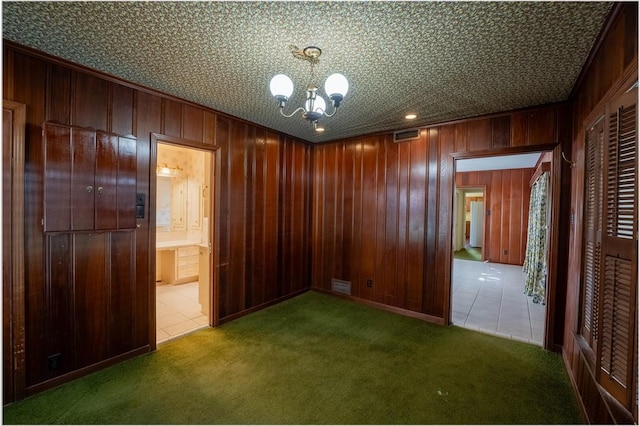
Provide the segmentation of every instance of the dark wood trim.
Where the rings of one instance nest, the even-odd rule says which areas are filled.
[[[31,396],[44,391],[50,389],[79,378],[114,365],[129,359],[151,352],[151,348],[147,345],[129,352],[117,356],[88,366],[37,384],[29,387],[26,390],[26,396]]]
[[[156,247],[156,207],[157,179],[153,178],[157,167],[157,143],[166,143],[185,148],[209,152],[211,156],[211,173],[208,185],[211,189],[210,198],[210,217],[214,217],[213,224],[210,220],[209,231],[209,240],[213,245],[213,249],[210,253],[209,260],[210,295],[209,318],[209,325],[214,327],[220,324],[219,312],[220,307],[218,266],[220,257],[219,239],[220,221],[220,209],[219,204],[221,188],[221,180],[220,169],[221,154],[218,145],[204,145],[200,142],[186,139],[179,137],[165,135],[152,132],[150,140],[151,144],[150,151],[150,200],[149,204],[150,224],[150,260],[152,273],[149,274],[149,303],[150,343],[154,350],[156,346],[156,293],[155,289]]]
[[[530,186],[533,186],[536,181],[544,172],[548,172],[551,171],[551,166],[550,162],[544,162],[539,165],[536,169],[530,181]]]
[[[3,109],[10,109],[13,113],[13,131],[11,153],[11,168],[9,174],[11,194],[3,193],[3,197],[9,195],[11,208],[11,227],[10,234],[2,238],[10,238],[11,274],[11,309],[10,340],[13,371],[13,394],[16,400],[23,399],[25,395],[26,379],[25,334],[25,268],[24,255],[25,239],[24,186],[26,105],[8,100],[3,100]],[[3,173],[3,178],[7,174]]]
[[[422,320],[431,323],[441,325],[445,325],[445,322],[443,318],[439,318],[434,316],[405,309],[381,303],[350,296],[335,293],[329,290],[314,287],[310,290],[328,295],[350,301],[360,304],[376,308],[382,310]]]
[[[570,361],[566,352],[563,347],[561,353],[565,368],[569,377],[574,395],[580,406],[581,413],[582,417],[582,424],[586,424],[589,423],[588,419],[589,419],[585,405],[583,400],[580,394],[578,385],[572,372]]]

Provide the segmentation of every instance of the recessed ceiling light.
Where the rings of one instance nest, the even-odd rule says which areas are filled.
[[[405,119],[410,120],[416,119],[417,117],[417,115],[412,113],[411,114],[407,114],[405,117]]]
[[[318,132],[323,132],[326,130],[324,129],[326,128],[322,127],[319,126],[315,128],[315,131]]]

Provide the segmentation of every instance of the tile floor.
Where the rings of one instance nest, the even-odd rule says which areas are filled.
[[[201,311],[201,307],[198,301],[198,282],[179,284],[172,285],[168,284],[160,284],[156,286],[156,319],[157,343],[161,343],[168,340],[206,326],[208,325],[208,318]]]
[[[452,323],[457,326],[497,335],[541,346],[543,341],[544,329],[545,305],[532,303],[532,298],[524,295],[524,277],[521,266],[500,264],[454,259],[452,274]]]

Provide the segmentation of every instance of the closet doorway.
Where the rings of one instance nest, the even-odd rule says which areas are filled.
[[[549,183],[551,152],[532,153],[455,160],[454,216],[451,300],[451,323],[457,326],[537,345],[544,346],[546,314],[546,291],[547,277],[546,264],[550,199],[547,185],[544,220],[540,220],[539,215],[532,219],[532,189],[541,176]],[[530,225],[542,226],[542,232],[534,232]],[[475,222],[475,231],[471,230],[471,221]],[[475,206],[475,216],[471,206]],[[537,240],[542,235],[542,241]]]
[[[213,202],[212,198],[213,178],[213,155],[211,151],[177,145],[157,140],[156,151],[155,240],[156,267],[155,275],[156,327],[156,343],[161,343],[213,324],[212,307],[213,284],[211,263],[213,247]]]

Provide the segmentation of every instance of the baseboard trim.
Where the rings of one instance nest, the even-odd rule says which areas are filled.
[[[413,318],[440,325],[445,325],[445,319],[434,316],[397,307],[391,306],[381,303],[367,300],[351,296],[339,294],[331,291],[314,287],[310,289],[314,291],[361,304]]]
[[[229,315],[219,320],[219,325],[226,323],[266,308],[274,305],[297,296],[307,292],[311,290],[311,288],[306,288],[289,294],[253,307],[244,310],[234,314]]]
[[[26,388],[26,397],[31,396],[53,388],[100,370],[107,368],[126,360],[131,359],[144,354],[150,353],[151,349],[149,345],[144,346],[139,348],[114,357],[70,372]]]

